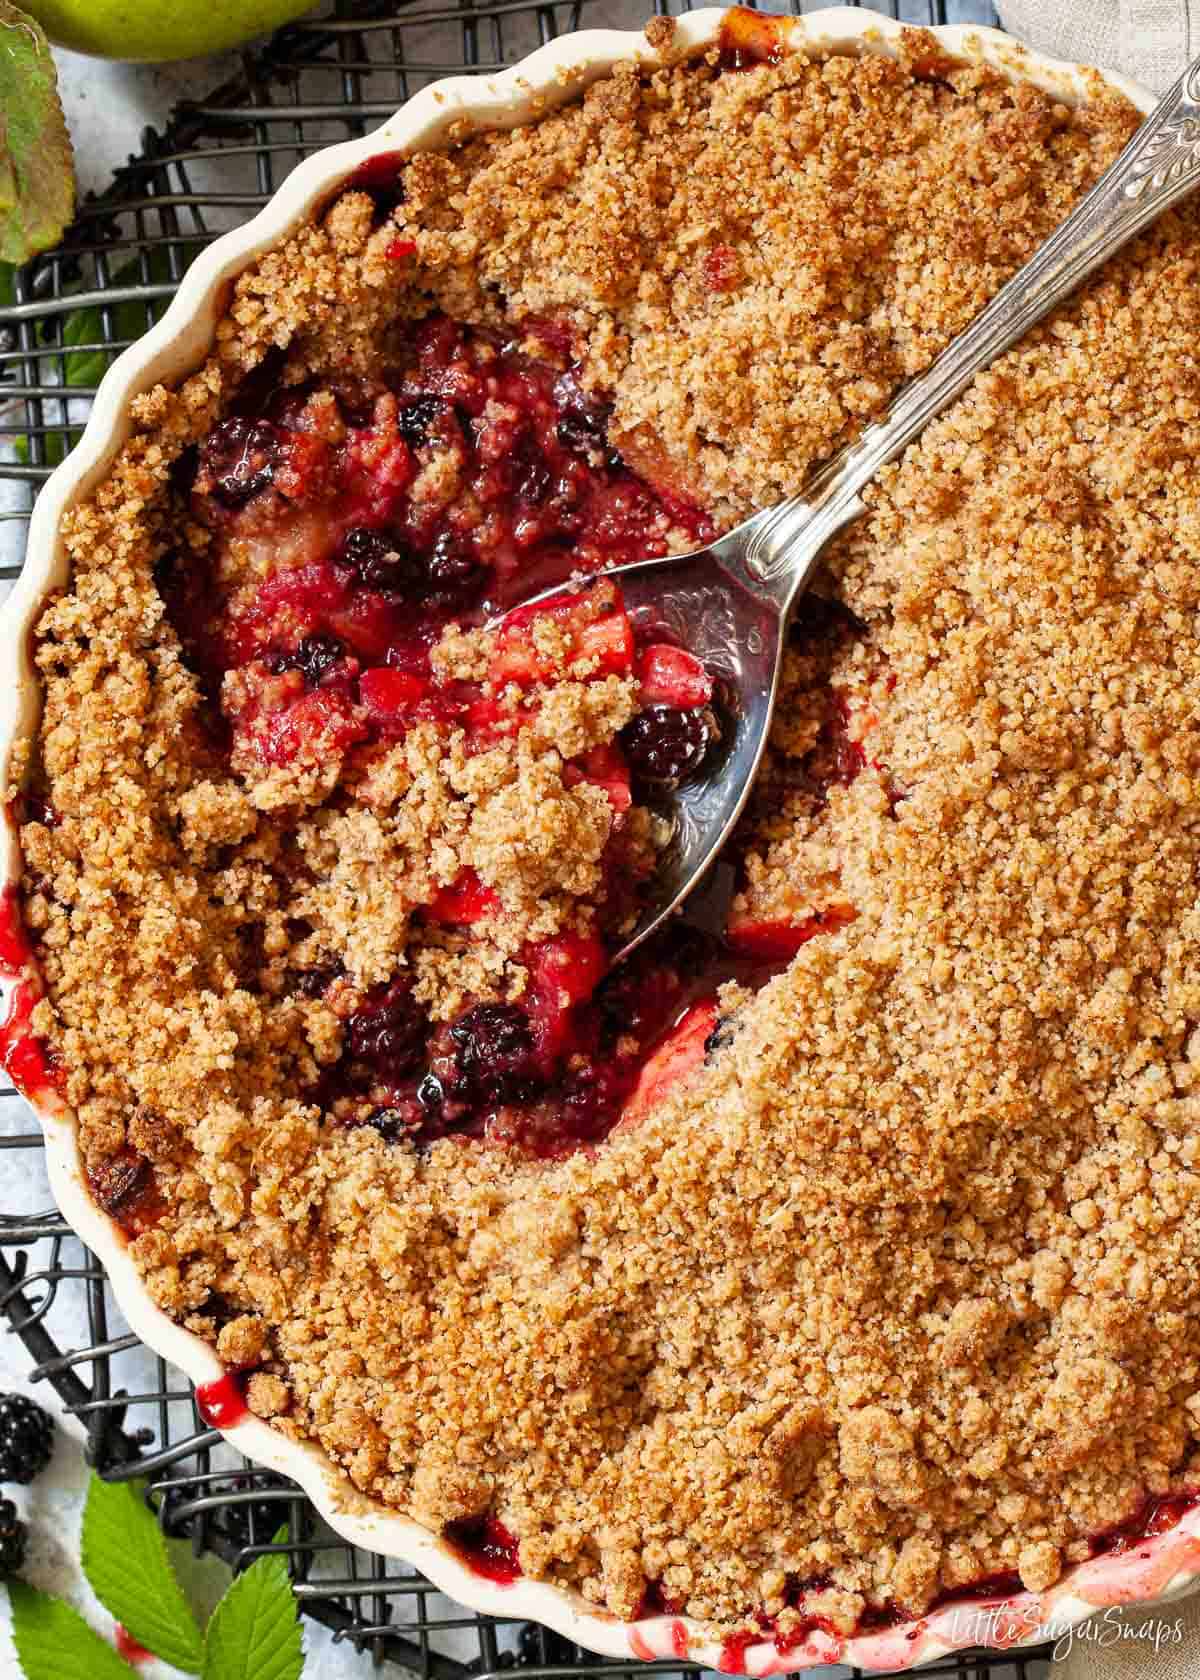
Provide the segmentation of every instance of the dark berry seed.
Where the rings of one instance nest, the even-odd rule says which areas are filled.
[[[0,1498],[0,1579],[10,1579],[18,1574],[25,1561],[27,1537],[26,1527],[17,1514],[16,1505],[10,1500]]]
[[[324,633],[317,633],[302,639],[293,652],[280,651],[267,657],[266,664],[271,673],[278,675],[290,669],[297,669],[302,673],[307,687],[316,688],[345,655],[345,646],[337,637]]]
[[[390,1106],[377,1109],[369,1115],[365,1123],[380,1133],[384,1141],[391,1143],[404,1136],[409,1129],[404,1111],[398,1107]]]
[[[444,1094],[441,1082],[435,1074],[429,1073],[422,1078],[417,1088],[416,1097],[423,1108],[431,1112],[439,1112],[443,1106]]]
[[[423,1060],[429,1028],[427,1019],[405,984],[396,982],[376,1006],[350,1017],[349,1051],[352,1061],[361,1064],[369,1076],[393,1082],[406,1078],[417,1070]]]
[[[479,1004],[468,1011],[451,1027],[450,1036],[457,1048],[455,1057],[456,1095],[470,1093],[479,1100],[519,1100],[532,1094],[539,1082],[534,1041],[527,1015],[516,1006],[507,1004]]]
[[[396,424],[401,436],[413,449],[422,445],[427,441],[430,427],[443,406],[441,400],[432,396],[422,396],[406,403],[400,409]]]
[[[735,1035],[734,1017],[730,1016],[719,1017],[704,1043],[704,1052],[706,1058],[731,1043]]]
[[[275,429],[264,421],[233,416],[219,423],[209,435],[202,446],[201,459],[211,478],[213,494],[230,507],[239,507],[269,486],[273,480],[278,449]]]
[[[308,998],[317,998],[323,995],[333,981],[344,974],[344,966],[338,961],[329,964],[301,971],[295,980],[295,991]]]
[[[22,1393],[0,1394],[0,1482],[29,1483],[48,1466],[53,1451],[54,1429],[50,1415],[35,1402]]]
[[[485,569],[461,540],[453,532],[445,531],[440,534],[426,563],[428,579],[428,598],[431,603],[444,606],[461,605],[477,596],[483,586]]]
[[[710,714],[698,708],[682,709],[655,705],[640,712],[621,732],[621,742],[632,771],[644,781],[664,785],[676,784],[695,774],[702,765],[716,734]]]

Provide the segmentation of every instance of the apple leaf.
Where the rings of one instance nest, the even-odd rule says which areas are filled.
[[[72,151],[59,97],[56,70],[46,36],[35,22],[7,0],[0,0],[0,260],[19,264],[57,243],[74,214],[75,190]]]
[[[7,1583],[11,1606],[13,1641],[25,1680],[63,1680],[66,1674],[92,1680],[133,1680],[133,1671],[106,1641],[96,1634],[71,1606],[16,1579]]]
[[[81,1542],[81,1560],[86,1577],[105,1608],[140,1644],[175,1667],[193,1674],[200,1672],[204,1649],[196,1621],[176,1578],[161,1527],[133,1485],[106,1483],[93,1472],[85,1505]]]

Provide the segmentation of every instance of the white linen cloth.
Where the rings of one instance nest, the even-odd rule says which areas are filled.
[[[1158,93],[1180,74],[1188,60],[1200,54],[1200,0],[996,0],[1004,27],[1031,47],[1063,59],[1085,62],[1125,73]]]

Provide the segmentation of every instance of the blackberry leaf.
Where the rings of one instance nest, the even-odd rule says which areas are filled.
[[[66,1674],[92,1680],[133,1680],[133,1670],[99,1634],[95,1633],[74,1609],[61,1600],[18,1581],[8,1582],[14,1644],[25,1680],[62,1680]]]
[[[216,1607],[208,1628],[204,1655],[203,1680],[300,1680],[304,1660],[300,1629],[285,1560],[279,1554],[262,1557],[233,1581]]]
[[[83,1569],[93,1590],[110,1614],[142,1645],[173,1666],[189,1673],[200,1673],[204,1647],[196,1621],[177,1580],[160,1526],[133,1484],[106,1484],[93,1472],[83,1518],[81,1549]]]

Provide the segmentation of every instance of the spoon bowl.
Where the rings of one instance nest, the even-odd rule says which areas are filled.
[[[641,915],[613,958],[620,962],[656,930],[700,883],[728,840],[748,800],[767,744],[779,681],[788,614],[768,591],[752,585],[739,561],[754,518],[709,547],[676,557],[629,565],[605,574],[619,589],[633,626],[666,635],[695,656],[719,685],[721,740],[711,748],[700,771],[663,797],[659,806],[671,819],[671,833],[646,892]]]

